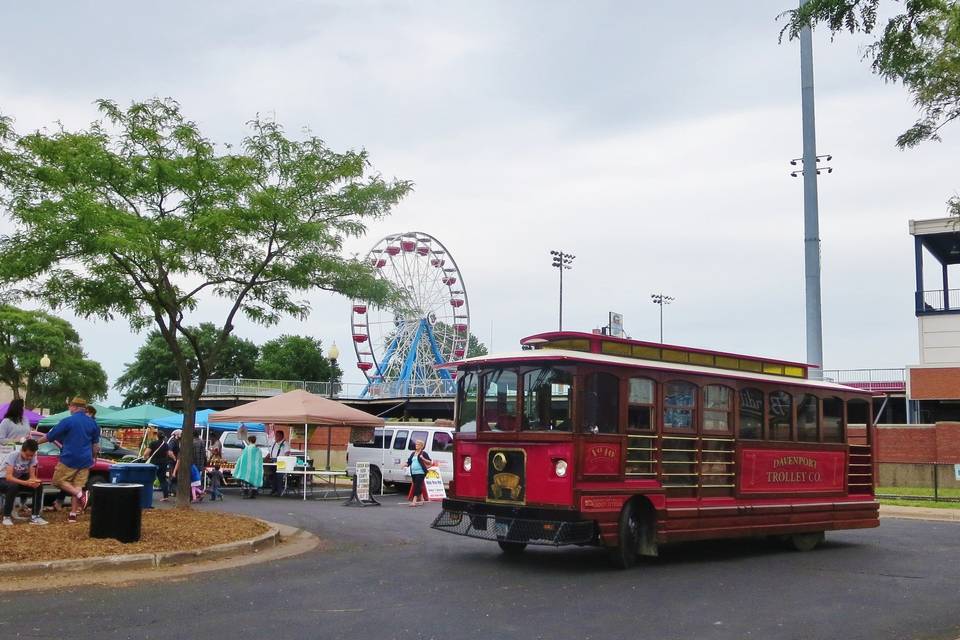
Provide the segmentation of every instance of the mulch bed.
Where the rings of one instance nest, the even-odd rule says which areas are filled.
[[[15,526],[0,526],[0,563],[42,561],[84,558],[98,556],[192,550],[254,537],[267,532],[269,528],[261,522],[242,516],[224,513],[175,508],[147,510],[143,512],[141,538],[140,542],[124,544],[112,539],[93,539],[89,537],[90,513],[82,514],[78,523],[68,524],[66,512],[43,513],[43,517],[51,523],[46,526],[29,525],[27,521],[15,522]]]

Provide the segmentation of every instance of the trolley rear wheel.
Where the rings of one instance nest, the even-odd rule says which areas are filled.
[[[516,556],[521,554],[525,549],[527,545],[526,543],[503,541],[499,539],[498,545],[505,554],[509,556]]]
[[[797,534],[793,534],[789,536],[789,543],[795,550],[804,552],[812,550],[822,543],[825,538],[825,533],[822,531],[818,532],[805,533]]]

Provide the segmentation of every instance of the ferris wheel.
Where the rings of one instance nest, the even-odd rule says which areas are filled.
[[[402,396],[425,396],[448,395],[454,391],[454,378],[449,371],[436,366],[462,358],[466,355],[469,333],[469,304],[462,276],[451,254],[437,239],[421,231],[384,236],[369,252],[367,259],[381,277],[390,282],[400,294],[398,299],[384,308],[356,300],[352,305],[351,326],[358,367],[369,381],[363,395]]]

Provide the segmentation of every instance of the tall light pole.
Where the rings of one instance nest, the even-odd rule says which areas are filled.
[[[46,391],[46,383],[47,373],[51,365],[51,361],[48,355],[44,354],[41,358],[39,364],[41,368],[42,372],[41,391],[41,397],[44,398]],[[41,407],[40,414],[43,415]]]
[[[803,152],[802,167],[804,194],[804,250],[806,317],[806,340],[807,362],[818,367],[810,371],[811,378],[822,378],[823,355],[822,342],[822,332],[820,252],[818,209],[817,176],[820,172],[817,165],[814,99],[814,79],[811,29],[806,25],[799,33],[800,47],[802,119]],[[809,0],[801,0],[802,7]]]
[[[660,309],[660,343],[663,344],[663,305],[672,303],[676,298],[662,294],[662,292],[657,294],[651,294],[651,299],[653,303],[659,305]]]
[[[563,274],[564,270],[572,269],[572,263],[576,256],[561,251],[551,250],[552,262],[553,267],[558,268],[559,272],[559,330],[562,331],[563,288]]]
[[[334,340],[328,350],[327,357],[330,362],[329,391],[328,395],[331,400],[334,398],[334,386],[336,382],[336,375],[337,359],[341,353]],[[326,458],[326,470],[330,471],[330,462],[332,442],[332,427],[328,426],[328,438]],[[304,447],[306,459],[306,440]]]

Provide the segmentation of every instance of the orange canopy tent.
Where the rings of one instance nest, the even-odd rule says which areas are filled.
[[[227,422],[235,423],[242,422],[304,425],[304,457],[306,462],[309,425],[325,427],[383,427],[384,419],[347,406],[339,402],[301,390],[296,390],[283,394],[252,402],[209,415],[208,423]],[[306,480],[303,484],[305,499],[306,495]],[[328,468],[329,466],[329,437],[328,439]]]

